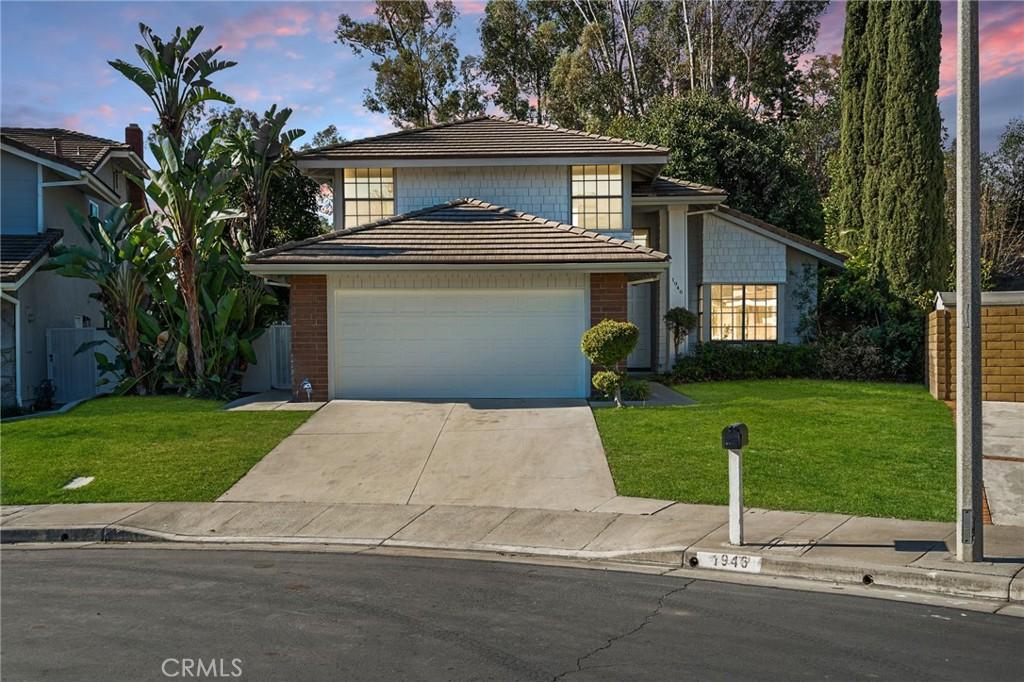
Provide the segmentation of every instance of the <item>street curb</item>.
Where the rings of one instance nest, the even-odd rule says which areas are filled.
[[[962,597],[979,597],[1004,601],[1011,603],[1022,603],[1024,596],[1020,590],[1012,591],[1011,586],[1017,574],[1004,576],[962,571],[916,568],[865,563],[857,565],[844,564],[795,558],[778,558],[759,554],[762,558],[760,575],[797,578],[837,584],[873,586]],[[696,570],[713,570],[699,565],[696,552],[722,553],[722,548],[694,548],[684,551],[684,567]]]
[[[656,566],[698,574],[747,575],[742,573],[703,566],[698,561],[697,552],[722,553],[722,547],[667,547],[628,551],[595,551],[478,543],[434,543],[375,538],[348,538],[305,536],[247,536],[187,535],[113,524],[60,528],[0,527],[0,544],[81,542],[126,543],[154,542],[231,545],[317,545],[362,546],[484,553],[545,558],[559,558],[581,561],[616,561],[639,566]],[[765,577],[793,578],[822,583],[914,591],[918,593],[957,597],[981,598],[1015,604],[1024,604],[1024,569],[1012,575],[999,576],[974,572],[892,566],[866,563],[855,565],[752,554],[761,557],[761,570],[756,574]]]

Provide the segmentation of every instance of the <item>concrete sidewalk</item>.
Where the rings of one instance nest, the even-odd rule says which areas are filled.
[[[0,534],[3,542],[179,541],[183,542],[300,545],[344,545],[356,548],[393,547],[531,555],[586,560],[607,560],[699,570],[736,570],[731,565],[715,567],[727,552],[748,557],[746,572],[849,584],[864,584],[1018,603],[1024,602],[1024,527],[986,527],[987,562],[961,565],[950,553],[954,524],[865,518],[842,515],[749,509],[745,515],[747,545],[738,549],[727,544],[726,507],[667,503],[618,497],[600,511],[590,512],[435,505],[331,504],[289,502],[123,503],[3,507]]]

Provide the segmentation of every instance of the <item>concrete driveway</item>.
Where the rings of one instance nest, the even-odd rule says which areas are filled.
[[[983,478],[993,523],[997,525],[1009,525],[1024,526],[1024,403],[986,401],[983,405]]]
[[[524,400],[475,400],[459,402],[338,401],[331,401],[281,443],[219,499],[223,501],[297,501],[335,503],[437,504],[591,510],[616,495],[595,423],[586,401]]]

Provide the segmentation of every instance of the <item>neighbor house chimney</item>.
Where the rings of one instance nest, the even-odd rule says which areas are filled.
[[[130,123],[125,129],[125,142],[140,159],[144,159],[144,150],[143,131],[137,123]],[[146,206],[145,198],[143,189],[130,180],[125,179],[129,201],[135,210],[143,210]]]

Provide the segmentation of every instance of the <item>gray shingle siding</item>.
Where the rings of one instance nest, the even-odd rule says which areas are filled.
[[[470,197],[567,224],[571,220],[568,172],[568,166],[476,166],[468,167],[395,168],[396,213],[400,214],[440,204],[457,198]]]
[[[785,245],[729,223],[713,214],[705,214],[703,222],[703,281],[707,283],[785,283],[787,276],[786,249]]]

